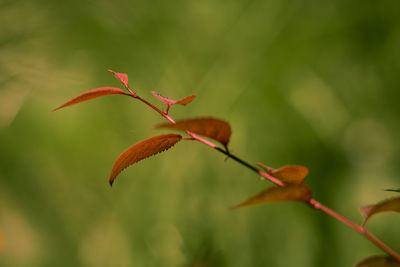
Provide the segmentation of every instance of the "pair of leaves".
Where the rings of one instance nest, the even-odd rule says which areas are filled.
[[[73,98],[62,105],[52,110],[55,111],[64,107],[79,103],[85,101],[99,97],[108,95],[117,94],[129,95],[122,90],[118,88],[110,87],[104,87],[102,88],[98,88],[87,91]],[[175,101],[161,95],[153,91],[152,94],[160,100],[168,105],[167,111],[172,105],[176,104],[185,105],[193,101],[196,95],[191,95],[179,100]],[[107,70],[111,73],[133,94],[136,95],[128,88],[128,76],[127,74],[115,72],[111,70]]]
[[[110,175],[109,180],[111,186],[119,173],[127,167],[141,160],[168,149],[181,140],[183,136],[175,134],[167,134],[150,138],[142,141],[132,146],[121,154],[115,162]],[[179,121],[175,124],[165,124],[159,125],[155,128],[165,128],[176,129],[184,131],[188,130],[198,134],[203,135],[227,144],[230,136],[230,126],[226,122],[212,118],[203,118],[201,119],[196,119],[181,121]]]
[[[280,180],[285,183],[290,184],[301,184],[309,172],[307,168],[303,166],[297,165],[289,165],[275,170],[261,163],[254,163],[258,166],[263,169],[269,174]]]
[[[168,110],[170,106],[177,104],[184,105],[188,104],[193,101],[193,100],[195,97],[195,95],[191,95],[176,101],[163,96],[160,94],[154,91],[150,92],[157,98],[161,101],[168,105]]]
[[[399,262],[394,259],[384,255],[379,255],[375,256],[372,256],[360,262],[355,266],[357,267],[400,267],[400,262]]]
[[[388,212],[400,212],[400,197],[395,197],[383,201],[373,205],[366,206],[361,208],[361,212],[362,212],[365,218],[363,223],[363,227],[371,217],[379,213]]]
[[[167,123],[156,125],[155,128],[165,128],[178,130],[185,131],[189,131],[218,141],[226,147],[227,147],[231,134],[231,130],[230,125],[226,122],[222,120],[210,117],[200,118],[184,120],[178,121],[174,124]]]
[[[272,187],[265,190],[245,201],[234,207],[236,208],[278,201],[295,201],[308,202],[312,197],[312,193],[309,187],[302,183],[305,178],[308,174],[308,170],[305,166],[291,165],[285,166],[281,168],[276,170],[265,165],[261,163],[257,163],[255,164],[267,172],[267,173],[284,182],[285,186],[279,187]]]

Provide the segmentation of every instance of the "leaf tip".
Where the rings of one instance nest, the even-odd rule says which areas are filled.
[[[109,69],[108,72],[112,73],[116,79],[117,78],[126,88],[128,85],[128,75],[124,73],[119,73]]]
[[[373,205],[367,205],[369,206],[364,206],[360,208],[360,210],[363,216],[368,217],[368,216],[370,212],[373,207]]]
[[[175,102],[177,103],[175,104],[186,105],[190,103],[194,100],[196,96],[195,95],[191,95],[186,97],[185,97]]]

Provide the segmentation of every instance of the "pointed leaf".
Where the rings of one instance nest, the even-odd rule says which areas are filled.
[[[53,111],[72,105],[92,99],[99,97],[109,95],[118,94],[129,95],[125,93],[125,92],[118,88],[110,87],[105,87],[101,88],[98,88],[87,91],[75,97],[58,107],[52,110]]]
[[[156,125],[155,128],[164,128],[175,129],[184,131],[187,130],[196,134],[202,135],[218,141],[226,147],[229,141],[231,134],[231,129],[229,124],[225,121],[213,118],[195,118],[197,119],[192,119],[177,121],[176,124],[172,124],[168,123]]]
[[[258,166],[266,171],[266,172],[285,183],[292,184],[298,184],[302,183],[305,178],[308,174],[309,172],[307,168],[303,166],[297,165],[288,165],[276,170],[265,165],[261,163],[254,163]]]
[[[288,165],[276,170],[271,171],[272,176],[273,176],[279,179],[284,182],[289,183],[300,184],[308,174],[309,172],[307,168],[303,166],[295,165]]]
[[[293,184],[282,187],[271,187],[261,192],[255,196],[241,203],[233,208],[239,208],[247,206],[280,201],[296,201],[307,202],[312,198],[312,193],[310,189],[307,185],[303,184]]]
[[[357,264],[356,267],[400,267],[400,263],[394,259],[389,257],[385,255],[375,255],[377,256],[372,256],[366,259],[365,259]]]
[[[185,105],[191,103],[194,99],[197,96],[193,95],[189,95],[191,96],[188,96],[176,101],[175,104]]]
[[[164,151],[168,149],[181,140],[182,136],[175,134],[166,134],[153,137],[139,142],[132,146],[121,154],[115,162],[112,169],[110,174],[109,181],[110,185],[112,185],[115,179],[120,172],[129,166],[133,164],[158,153]]]
[[[190,103],[191,102],[192,102],[195,97],[195,95],[191,95],[184,98],[176,101],[168,98],[154,91],[150,92],[157,98],[161,101],[168,105],[169,106],[171,106],[175,104],[185,105]]]
[[[169,106],[173,105],[173,103],[174,105],[176,101],[173,100],[163,96],[160,94],[154,91],[150,92],[157,98],[161,101],[168,105]]]
[[[365,219],[363,225],[365,225],[370,218],[376,214],[384,212],[392,212],[390,211],[396,212],[400,212],[400,197],[394,197],[396,198],[391,198],[378,203],[374,205],[372,205],[366,206],[361,208],[361,211],[365,217]]]
[[[115,72],[111,70],[107,70],[111,73],[126,87],[128,87],[128,76],[127,74]]]

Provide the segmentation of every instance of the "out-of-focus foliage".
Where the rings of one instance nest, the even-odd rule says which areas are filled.
[[[306,180],[315,198],[356,221],[363,222],[357,208],[399,194],[381,189],[399,187],[400,166],[399,117],[400,30],[399,1],[223,1],[86,1],[2,0],[0,8],[0,266],[316,266],[353,266],[364,258],[382,252],[363,237],[340,223],[299,203],[277,203],[233,211],[228,208],[267,186],[252,173],[201,144],[187,142],[164,154],[144,160],[121,173],[117,184],[111,189],[107,183],[109,171],[121,151],[143,139],[157,134],[150,125],[166,122],[159,115],[133,99],[117,96],[97,99],[49,114],[50,110],[84,91],[102,86],[121,86],[106,69],[129,74],[129,85],[145,98],[162,107],[151,95],[152,90],[172,99],[194,94],[197,99],[187,106],[173,106],[168,114],[177,119],[214,116],[228,121],[232,127],[230,150],[251,162],[262,162],[274,168],[290,164],[305,165],[311,171]],[[369,221],[368,229],[396,250],[400,252],[399,215],[387,212]]]

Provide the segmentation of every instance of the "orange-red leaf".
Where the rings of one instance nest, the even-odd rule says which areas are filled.
[[[188,96],[176,101],[175,104],[185,105],[188,104],[193,101],[193,99],[197,96],[193,95],[189,95],[191,96]]]
[[[276,170],[264,165],[260,163],[254,163],[258,166],[262,168],[266,171],[271,175],[285,183],[294,184],[298,184],[302,183],[305,178],[308,174],[309,172],[307,168],[303,166],[297,165],[291,165],[285,166]]]
[[[374,205],[372,205],[366,206],[361,208],[361,211],[365,217],[365,219],[363,225],[365,225],[370,218],[376,214],[384,212],[400,212],[400,197],[394,197],[396,198],[391,198],[378,203]]]
[[[263,191],[251,198],[241,203],[233,208],[238,208],[247,206],[280,201],[298,201],[305,202],[309,201],[312,197],[312,193],[310,189],[307,185],[303,184],[292,184],[282,187],[271,187]]]
[[[198,118],[194,119],[190,119],[186,120],[178,121],[174,124],[167,123],[161,124],[154,126],[157,128],[164,128],[175,129],[184,131],[187,130],[196,134],[202,135],[221,142],[225,146],[227,146],[231,135],[231,130],[230,125],[226,122],[222,120],[213,118]]]
[[[164,151],[168,149],[181,140],[182,136],[175,134],[165,134],[146,139],[135,144],[121,154],[117,159],[114,164],[110,174],[109,181],[110,185],[112,185],[115,179],[120,172],[129,166],[133,164],[160,152]]]
[[[128,76],[127,74],[115,72],[111,70],[107,70],[110,72],[122,83],[123,83],[125,87],[128,87]]]
[[[161,101],[170,106],[174,104],[175,104],[176,101],[173,100],[163,96],[160,94],[154,91],[150,92],[157,98]]]
[[[168,105],[169,106],[171,106],[175,104],[185,105],[190,103],[191,102],[192,102],[195,97],[195,95],[191,95],[176,101],[168,98],[154,91],[150,92],[157,98],[161,101]]]
[[[309,172],[307,168],[303,166],[295,165],[289,165],[273,171],[270,174],[284,182],[289,183],[300,184],[308,174]]]
[[[372,256],[368,258],[365,259],[357,264],[356,267],[400,267],[400,263],[394,259],[385,255],[375,255],[377,256]]]
[[[118,94],[129,95],[125,93],[125,92],[118,88],[110,87],[105,87],[101,88],[98,88],[87,91],[75,97],[58,107],[52,110],[53,111],[72,105],[92,99],[99,97],[109,95]]]

